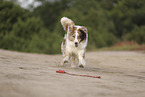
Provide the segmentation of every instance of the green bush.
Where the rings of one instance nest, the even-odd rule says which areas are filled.
[[[3,47],[3,48],[8,49],[20,51],[31,52],[44,53],[51,54],[60,53],[61,37],[56,33],[48,31],[48,30],[42,27],[43,25],[42,20],[41,22],[40,18],[36,18],[32,17],[34,18],[30,18],[25,21],[20,20],[13,26],[13,30],[9,33],[11,34],[7,34],[2,42],[4,46]]]
[[[39,34],[42,24],[41,20],[38,18],[30,18],[25,21],[20,20],[22,19],[17,20],[19,21],[13,25],[12,31],[7,34],[6,34],[1,43],[2,47],[6,49],[9,49],[21,51],[25,51],[27,48],[27,47],[33,36],[33,35],[38,34]]]
[[[141,26],[141,27],[136,26],[132,32],[127,34],[125,37],[126,39],[131,41],[135,41],[140,44],[144,44],[145,42],[145,26]]]
[[[49,54],[53,54],[60,53],[60,44],[61,46],[60,41],[61,43],[60,38],[61,37],[57,35],[53,32],[50,33],[47,29],[41,29],[40,33],[33,36],[33,37],[29,44],[28,49],[27,51],[30,52],[44,53]]]
[[[4,2],[0,2],[0,48],[5,48],[10,49],[6,46],[8,45],[12,45],[8,43],[10,42],[5,41],[7,40],[5,39],[11,40],[9,39],[8,38],[8,37],[11,32],[13,28],[13,25],[18,22],[18,19],[26,20],[26,19],[29,15],[29,11],[26,10],[17,5],[16,5],[11,2],[3,1]]]

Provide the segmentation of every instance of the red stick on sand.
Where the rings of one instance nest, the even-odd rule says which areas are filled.
[[[97,76],[85,75],[74,74],[68,73],[63,70],[59,70],[55,72],[58,73],[62,73],[75,76],[81,76],[88,77],[97,78],[101,78],[101,76]]]

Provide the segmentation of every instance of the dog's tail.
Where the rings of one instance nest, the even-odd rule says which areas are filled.
[[[69,26],[69,28],[73,28],[74,24],[75,25],[73,21],[70,19],[66,17],[62,17],[61,19],[61,23],[65,31],[67,31]]]

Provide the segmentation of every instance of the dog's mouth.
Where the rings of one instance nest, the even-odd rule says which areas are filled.
[[[78,47],[78,43],[76,41],[75,43],[75,47]]]

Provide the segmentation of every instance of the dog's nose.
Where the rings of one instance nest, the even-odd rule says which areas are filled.
[[[78,47],[78,42],[75,42],[75,47]]]

